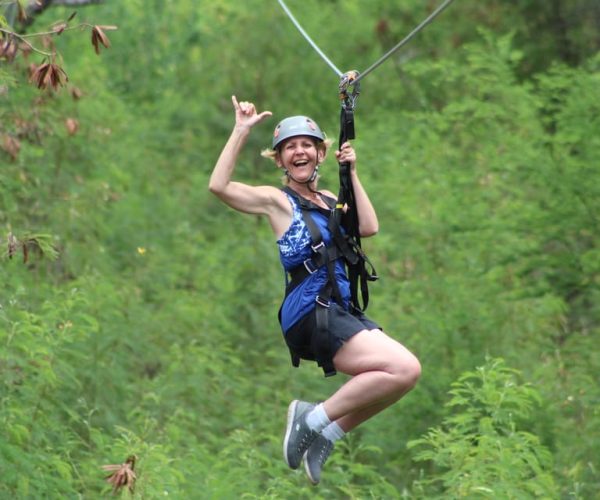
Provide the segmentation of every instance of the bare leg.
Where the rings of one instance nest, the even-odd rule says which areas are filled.
[[[414,387],[420,375],[421,367],[416,357],[402,345],[379,330],[368,331],[364,330],[351,338],[336,354],[333,361],[337,370],[354,376],[328,399],[324,403],[325,411],[332,421],[336,420],[343,430],[348,431],[379,412],[399,399]]]
[[[344,432],[349,432],[363,422],[369,419],[397,401],[403,396],[399,395],[397,396],[356,411],[343,416],[335,421],[341,427]]]

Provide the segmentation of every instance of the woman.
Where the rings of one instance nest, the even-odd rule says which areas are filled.
[[[304,272],[302,281],[287,294],[280,312],[280,319],[286,342],[293,356],[319,360],[321,346],[326,344],[334,369],[353,377],[320,405],[296,400],[289,405],[283,448],[286,462],[292,469],[298,468],[303,459],[310,482],[319,483],[322,468],[336,441],[363,422],[398,400],[414,387],[420,375],[421,368],[418,359],[399,343],[388,336],[373,322],[349,304],[349,283],[344,271],[343,261],[340,257],[329,270],[324,266]],[[336,198],[330,191],[317,191],[318,168],[325,158],[328,144],[318,125],[309,118],[298,116],[283,119],[274,130],[271,156],[287,177],[287,190],[266,186],[251,186],[231,180],[237,158],[253,127],[272,115],[268,110],[258,113],[251,102],[239,102],[232,96],[235,113],[235,126],[215,166],[208,188],[225,203],[240,212],[266,216],[278,241],[281,259],[287,272],[299,268],[314,251],[309,226],[313,225],[302,212],[302,206],[309,204],[312,208],[310,216],[327,244],[331,239],[326,215]],[[355,153],[350,143],[345,143],[335,154],[338,161],[349,163],[359,223],[359,232],[362,237],[374,235],[378,229],[377,215],[357,175]],[[328,272],[333,270],[337,292],[327,304],[327,329],[325,343],[318,332],[316,316],[322,309],[315,300],[328,278]]]

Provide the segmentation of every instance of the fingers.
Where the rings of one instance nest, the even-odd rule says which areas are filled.
[[[272,116],[272,112],[268,111],[263,111],[265,112],[260,113],[257,118],[258,118],[258,121],[261,121],[268,117]]]
[[[236,96],[232,96],[232,102],[236,111],[240,111],[243,115],[251,115],[255,113],[255,108],[252,102],[244,101],[238,102]]]
[[[238,119],[245,117],[251,119],[251,123],[257,123],[273,115],[271,111],[264,111],[260,113],[257,113],[255,106],[252,102],[246,101],[238,101],[236,96],[232,95],[231,97],[233,105],[238,116]]]
[[[246,101],[242,101],[240,104],[240,108],[243,114],[248,115],[254,115],[256,112],[254,104]]]
[[[338,151],[335,152],[336,159],[341,163],[350,162],[348,163],[354,164],[356,161],[356,155],[354,150],[352,146],[349,142],[345,142]]]
[[[352,146],[349,142],[345,142],[337,152],[336,150],[336,156],[350,156],[354,154],[354,151]]]

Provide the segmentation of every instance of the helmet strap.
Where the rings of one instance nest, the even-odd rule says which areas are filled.
[[[315,167],[311,176],[308,180],[304,181],[299,181],[295,179],[290,171],[286,169],[285,174],[286,176],[299,184],[305,184],[308,188],[310,191],[317,192],[311,188],[310,184],[314,181],[316,180],[318,173],[319,165],[318,163]]]

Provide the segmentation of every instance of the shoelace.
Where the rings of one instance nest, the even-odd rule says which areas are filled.
[[[298,445],[297,450],[299,454],[304,452],[307,449],[311,442],[309,439],[312,438],[314,431],[313,431],[309,429],[308,430],[303,436]]]
[[[326,445],[322,448],[320,449],[319,454],[319,462],[322,466],[324,464],[331,452],[333,448],[333,443],[332,443],[328,440],[327,439]]]

